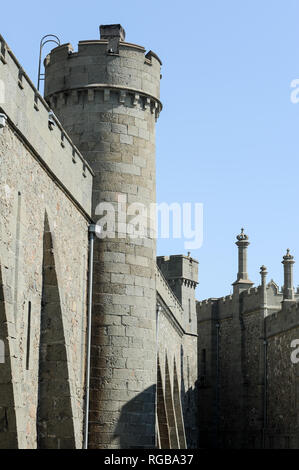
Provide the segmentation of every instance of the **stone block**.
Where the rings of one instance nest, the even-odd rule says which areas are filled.
[[[133,145],[133,137],[130,135],[121,134],[120,137],[120,143],[122,144]]]

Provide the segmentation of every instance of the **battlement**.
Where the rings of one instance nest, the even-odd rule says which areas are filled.
[[[243,297],[250,296],[258,294],[258,287],[252,287],[242,292],[242,295]]]
[[[231,295],[227,295],[227,296],[220,298],[219,301],[220,304],[226,304],[227,302],[231,302],[233,298],[233,296]]]
[[[80,56],[91,55],[96,55],[97,50],[93,46],[105,46],[106,48],[109,43],[108,39],[101,39],[99,40],[83,40],[78,42],[78,51],[75,51],[71,43],[66,43],[56,47],[50,53],[45,60],[45,65],[47,65],[49,60],[58,61],[62,58],[66,58],[70,55],[72,55],[72,58]],[[146,52],[146,49],[142,46],[133,43],[129,43],[124,41],[120,41],[119,46],[122,50],[126,48],[133,51],[141,52],[144,57],[144,64],[152,66],[153,64],[153,59],[158,62],[161,67],[162,65],[162,61],[155,52],[151,51]],[[112,52],[105,51],[110,55]]]
[[[46,102],[39,93],[8,46],[4,39],[0,35],[0,80],[4,95],[0,107],[1,111],[7,116],[8,122],[23,138],[34,151],[45,166],[82,208],[87,214],[91,214],[91,196],[93,173],[90,167],[73,143],[64,129]]]
[[[201,322],[210,321],[212,317],[212,311],[215,304],[217,304],[217,303],[219,299],[215,298],[211,298],[201,301],[197,301],[196,304],[196,310],[199,324]]]
[[[223,319],[229,317],[231,317],[233,313],[233,297],[232,295],[228,295],[224,297],[223,297],[218,300],[218,315],[219,319]]]
[[[234,295],[228,295],[219,299],[212,298],[203,300],[197,303],[197,311],[199,315],[199,319],[205,318],[205,319],[212,315],[212,306],[217,302],[218,315],[219,319],[222,319],[232,315],[233,311],[233,303]],[[260,293],[261,286],[256,287],[252,287],[241,292],[240,297],[242,300],[242,314],[253,312],[259,309],[261,304]],[[267,306],[268,312],[281,310],[281,303],[283,299],[283,293],[272,279],[267,285]],[[297,295],[294,296],[297,300]]]
[[[198,281],[198,261],[194,259],[189,256],[179,255],[172,255],[170,256],[161,256],[157,257],[157,263],[160,269],[163,273],[168,282],[180,280],[182,284],[186,285],[188,287],[196,288]]]
[[[233,295],[229,295],[221,298],[210,298],[196,303],[196,309],[199,323],[206,321],[211,321],[212,317],[216,318],[220,320],[222,319],[231,318],[233,313]]]
[[[160,97],[161,61],[157,55],[151,51],[147,53],[142,46],[122,41],[117,38],[113,37],[110,41],[106,39],[80,41],[78,45],[78,52],[74,51],[73,46],[69,43],[59,46],[52,50],[45,60],[46,77],[45,86],[45,96],[48,102],[54,96],[63,92],[84,90],[92,88],[98,91],[105,90],[105,101],[109,101],[109,90],[119,90],[119,102],[124,104],[126,96],[130,97],[131,106],[141,105],[141,109],[149,109],[159,115],[162,108]]]
[[[294,301],[284,308],[266,317],[266,328],[267,338],[284,332],[291,329],[299,327],[299,303]]]

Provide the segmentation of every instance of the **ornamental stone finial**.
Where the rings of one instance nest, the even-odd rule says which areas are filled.
[[[244,228],[241,228],[241,233],[236,237],[238,241],[244,241],[249,239],[249,238],[244,232]]]
[[[293,261],[294,259],[294,255],[293,257],[290,253],[290,249],[288,248],[285,256],[283,256],[283,260],[282,263],[287,262]]]

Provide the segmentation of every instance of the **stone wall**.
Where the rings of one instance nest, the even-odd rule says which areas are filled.
[[[217,366],[216,362],[217,356],[216,334],[217,330],[216,327],[215,308],[217,307],[216,300],[209,299],[209,301],[204,301],[197,304],[198,324],[198,411],[199,433],[199,448],[207,448],[212,446],[217,447],[216,441],[217,437],[217,431],[216,426],[218,422],[218,411],[217,386],[218,382],[217,377]]]
[[[291,354],[295,348],[290,347],[293,340],[299,339],[299,311],[298,304],[295,303],[288,308],[266,318],[267,346],[267,429],[265,442],[266,448],[291,448],[295,449],[299,447],[299,412],[298,389],[299,384],[298,379],[298,364],[294,364],[291,360]]]
[[[148,210],[155,197],[155,124],[162,107],[159,100],[160,60],[151,50],[147,55],[141,46],[121,42],[118,54],[107,53],[108,41],[82,41],[77,53],[72,53],[70,45],[64,45],[54,50],[46,60],[46,102],[39,94],[1,36],[0,85],[4,84],[6,98],[0,108],[7,116],[7,125],[0,137],[1,168],[0,327],[0,346],[4,345],[5,363],[0,349],[0,447],[23,448],[81,448],[84,412],[86,329],[86,301],[88,246],[88,223],[98,218],[97,203],[104,202],[111,205],[119,216],[118,195],[126,196],[125,209],[132,203],[142,203]],[[186,294],[178,301],[172,288],[156,268],[155,236],[152,213],[147,212],[148,230],[144,237],[132,238],[125,233],[96,242],[95,252],[94,317],[92,328],[92,354],[89,444],[91,448],[142,447],[184,448],[197,446],[197,325],[193,294],[197,283],[197,261],[182,256],[189,271],[192,263],[192,281],[180,285]],[[155,439],[155,413],[161,426]],[[162,308],[156,319],[156,301]],[[128,214],[128,227],[133,214]],[[91,166],[82,158],[81,150]]]
[[[0,448],[82,448],[85,378],[87,264],[88,260],[88,226],[90,222],[90,208],[92,173],[83,158],[71,143],[57,121],[53,131],[49,128],[48,107],[39,95],[1,37],[0,79],[5,86],[6,101],[0,105],[9,119],[0,136],[0,337],[5,342],[5,363],[0,365]]]
[[[156,281],[158,310],[157,317],[157,351],[158,367],[157,422],[160,435],[160,444],[162,448],[197,448],[198,442],[198,404],[197,394],[198,380],[197,357],[197,335],[185,332],[186,316],[188,324],[189,312],[184,310],[158,267]],[[163,412],[165,416],[163,421]]]
[[[243,447],[257,448],[262,447],[263,433],[262,435],[263,423],[263,403],[264,381],[264,321],[262,313],[260,309],[255,310],[243,314],[244,338],[244,344],[243,348],[244,354],[243,362],[244,398],[244,434]]]
[[[65,397],[65,401],[71,400],[73,424],[75,429],[76,446],[80,447],[82,443],[82,424],[84,380],[85,341],[84,334],[86,327],[86,294],[88,247],[88,222],[69,199],[46,173],[14,134],[8,126],[0,138],[1,164],[1,265],[5,313],[4,322],[8,328],[10,354],[19,446],[23,448],[33,448],[36,444],[36,418],[38,394],[40,341],[40,324],[43,313],[42,302],[51,303],[54,289],[59,297],[60,318],[59,323],[63,328],[67,358],[65,364],[65,371],[59,369],[61,365],[52,363],[49,372],[52,381],[59,374],[64,377],[67,370],[69,375],[70,395]],[[49,220],[49,230],[52,235],[55,266],[53,270],[57,279],[57,285],[48,290],[48,298],[42,299],[43,285],[43,259],[45,255],[43,245],[44,231],[46,216]],[[57,384],[56,398],[65,393]],[[59,354],[52,346],[51,353],[55,357]],[[59,328],[54,321],[47,328]],[[65,405],[62,399],[61,420]],[[31,312],[31,325],[29,325],[29,308]],[[54,336],[48,345],[57,341]]]
[[[291,362],[291,342],[299,337],[299,308],[295,301],[285,308],[281,309],[282,294],[272,280],[267,286],[267,309],[262,308],[261,288],[252,288],[237,295],[223,299],[211,299],[198,303],[198,349],[200,386],[199,391],[199,413],[200,446],[207,447],[234,448],[298,448],[299,439],[298,416],[298,366]],[[227,302],[229,302],[231,314],[228,314]]]
[[[0,107],[7,117],[17,128],[22,135],[24,140],[29,147],[33,148],[36,155],[41,160],[43,165],[54,177],[68,193],[88,215],[91,211],[91,191],[93,174],[88,164],[70,139],[66,131],[61,125],[55,115],[51,114],[53,125],[49,125],[49,114],[52,110],[38,92],[2,37],[0,36],[1,53],[0,58],[0,75],[1,87],[4,91],[3,102]]]
[[[242,439],[243,415],[243,406],[241,356],[242,355],[241,336],[241,325],[239,313],[236,309],[235,305],[233,305],[231,317],[219,322],[220,325],[214,335],[219,335],[218,340],[219,344],[218,355],[219,370],[218,387],[218,412],[215,417],[218,421],[218,442],[221,447],[237,447],[241,446]]]
[[[240,431],[242,424],[243,407],[240,376],[241,372],[241,348],[240,337],[241,327],[238,308],[232,296],[220,299],[211,299],[197,304],[198,324],[198,351],[199,373],[199,409],[200,447],[230,447],[232,442],[240,441],[242,437]]]

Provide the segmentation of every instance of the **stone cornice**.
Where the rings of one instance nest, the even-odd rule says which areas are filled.
[[[155,115],[158,118],[163,108],[161,101],[155,97],[140,90],[117,85],[107,84],[90,84],[82,87],[63,89],[47,96],[46,99],[52,106],[54,100],[61,96],[66,97],[72,94],[76,102],[78,99],[78,93],[86,92],[88,95],[88,101],[94,101],[94,94],[98,91],[104,91],[104,101],[107,102],[110,100],[110,92],[119,92],[119,103],[125,105],[125,100],[128,95],[131,99],[133,108],[139,104],[141,108],[145,110],[150,109],[151,113]]]
[[[176,281],[180,282],[181,285],[195,289],[199,283],[196,281],[183,277],[176,277],[172,278],[168,278],[168,282],[170,285],[174,285]]]

